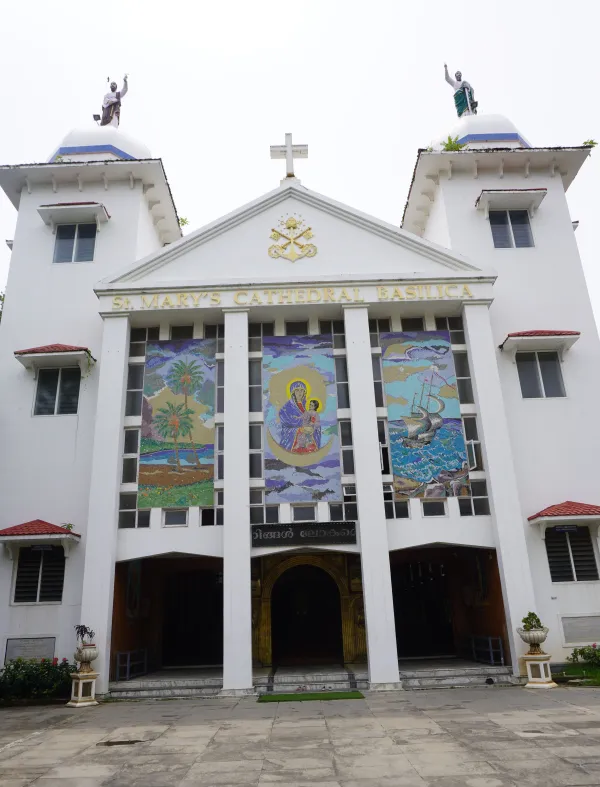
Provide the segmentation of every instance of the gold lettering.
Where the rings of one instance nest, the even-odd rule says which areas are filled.
[[[468,285],[463,285],[463,289],[462,294],[463,297],[473,297],[473,295]]]
[[[430,285],[426,285],[425,287],[426,293],[426,299],[431,299],[436,297],[434,296],[432,296],[431,293],[431,289]]]
[[[211,304],[216,305],[220,305],[221,301],[221,297],[220,292],[212,292],[210,300]]]
[[[346,288],[342,288],[339,298],[340,303],[342,300],[351,301],[352,301],[352,299],[348,294]]]
[[[333,302],[337,302],[334,294],[334,289],[332,288],[324,288],[323,291],[323,301],[325,302],[329,301]]]
[[[410,285],[406,287],[405,288],[406,298],[410,300],[414,299],[417,297],[416,290],[415,286],[411,285]]]
[[[308,303],[315,303],[321,301],[321,294],[319,290],[315,288],[309,288],[308,291]],[[316,297],[313,297],[313,293],[314,295]]]
[[[255,291],[252,296],[250,302],[252,304],[262,304],[262,301],[259,293]]]
[[[239,299],[242,297],[246,298],[249,292],[245,291],[238,291],[234,293],[233,299],[235,304],[240,305],[246,305],[246,301],[243,301]]]
[[[305,290],[296,290],[294,291],[295,297],[295,302],[298,303],[304,303],[306,302],[305,298],[306,294]]]
[[[161,308],[169,307],[173,307],[174,305],[168,295],[166,295],[161,305]]]
[[[194,306],[198,307],[199,305],[200,298],[205,294],[202,293],[192,293],[190,296],[192,299]]]
[[[189,305],[187,301],[188,295],[184,293],[179,293],[178,296],[178,305],[182,307],[188,307]]]
[[[156,294],[150,299],[148,299],[148,296],[142,295],[141,298],[142,304],[142,308],[158,308],[158,295]]]
[[[114,296],[116,297],[113,297],[112,306],[113,310],[117,310],[122,308],[123,306],[123,301],[122,297],[118,296]]]
[[[423,294],[424,287],[421,285],[417,285],[418,294],[418,298],[420,299],[424,299],[425,296]]]
[[[278,304],[286,304],[290,302],[292,295],[291,290],[284,291],[280,290],[278,293]]]
[[[404,296],[400,287],[396,287],[393,291],[392,300],[403,300]]]
[[[449,298],[455,298],[459,297],[459,296],[449,291],[453,290],[457,290],[457,285],[446,285],[445,288],[445,296]]]
[[[444,292],[443,285],[439,284],[435,286],[437,286],[438,294],[438,298],[440,299],[444,298]]]
[[[123,307],[126,309],[132,309],[133,307],[129,298],[127,296],[124,300]]]
[[[271,305],[273,304],[273,300],[272,299],[275,294],[276,296],[277,291],[275,290],[265,290],[263,294],[267,296],[267,304]]]
[[[377,295],[379,300],[387,300],[388,298],[388,287],[378,286],[377,289]]]
[[[354,301],[357,302],[364,302],[364,298],[360,297],[360,292],[359,288],[353,288],[354,296]]]

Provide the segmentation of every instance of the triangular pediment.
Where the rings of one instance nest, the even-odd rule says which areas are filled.
[[[342,278],[379,278],[480,277],[485,273],[462,256],[401,229],[309,190],[293,179],[275,190],[179,240],[100,283],[98,290],[164,286],[202,281],[206,285],[254,281],[287,282]],[[289,218],[295,219],[299,226],[289,229],[285,224]],[[300,243],[287,242],[294,234]]]

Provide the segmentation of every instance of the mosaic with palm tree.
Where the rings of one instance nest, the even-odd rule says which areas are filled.
[[[140,508],[164,507],[213,506],[214,485],[214,435],[216,348],[216,339],[187,339],[181,340],[148,342],[146,352],[140,455],[138,504]]]

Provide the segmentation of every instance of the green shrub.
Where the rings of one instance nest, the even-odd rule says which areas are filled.
[[[57,658],[38,661],[19,658],[7,663],[0,673],[0,700],[51,698],[69,698],[71,691],[71,673],[77,671],[77,666],[64,659],[60,662]]]
[[[543,630],[543,626],[539,617],[533,612],[529,612],[522,620],[523,630],[527,631],[536,630]]]
[[[600,667],[600,649],[597,648],[597,644],[595,643],[592,645],[574,649],[570,657],[567,657],[567,660],[573,663],[578,663],[582,662],[591,666]]]

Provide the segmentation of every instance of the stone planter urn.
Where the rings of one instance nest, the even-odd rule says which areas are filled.
[[[77,648],[74,654],[74,659],[80,663],[79,673],[89,673],[93,672],[91,665],[91,662],[95,660],[99,654],[99,649],[94,643],[81,643]]]
[[[530,646],[527,655],[540,655],[544,653],[540,646],[546,639],[549,631],[548,627],[543,627],[540,629],[536,629],[526,630],[522,628],[517,628],[517,632],[523,641]]]

